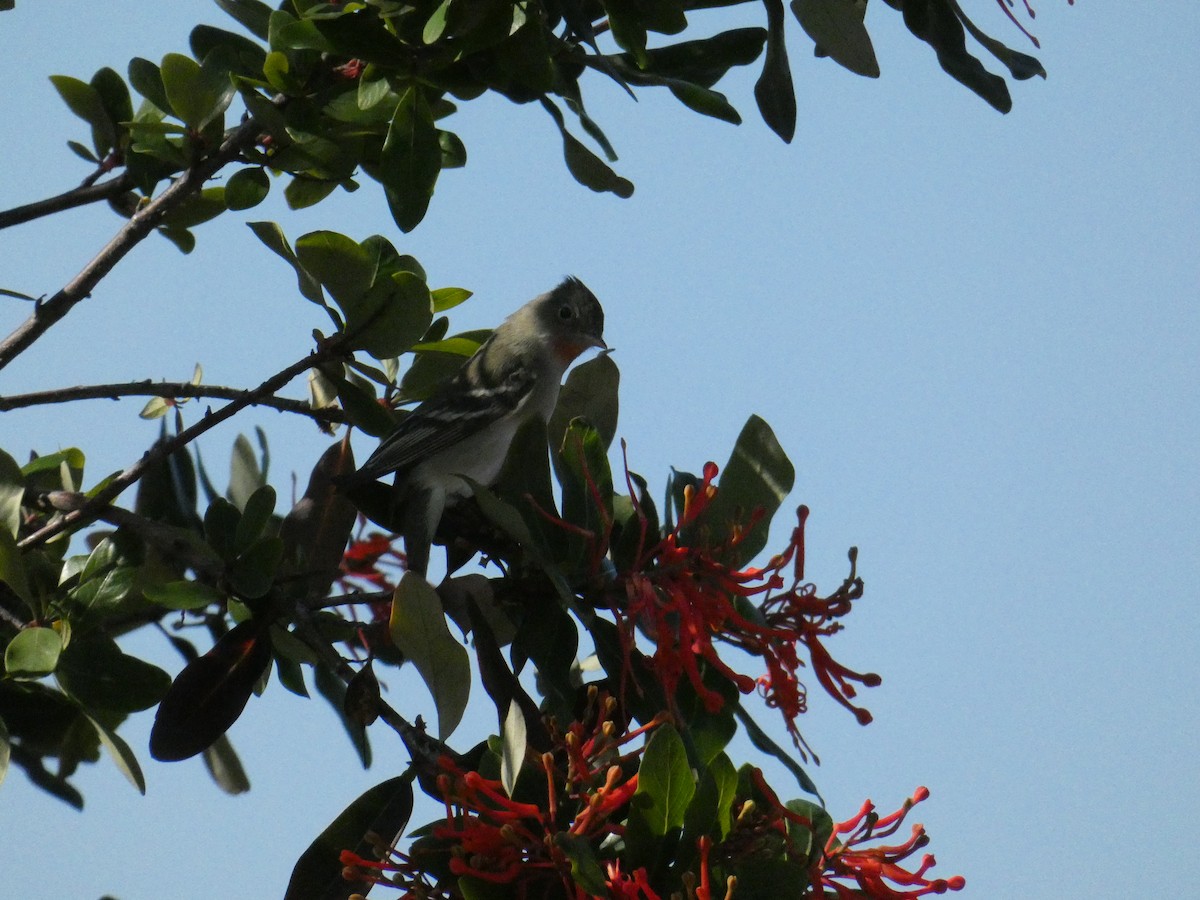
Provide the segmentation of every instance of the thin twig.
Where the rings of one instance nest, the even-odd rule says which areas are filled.
[[[86,297],[131,249],[151,233],[167,213],[199,190],[214,173],[237,156],[262,130],[256,120],[249,118],[230,134],[215,153],[184,172],[158,196],[136,212],[114,237],[84,268],[78,275],[48,300],[37,304],[32,315],[0,343],[0,370],[30,346],[77,303]]]
[[[19,542],[18,546],[24,549],[40,545],[71,528],[83,527],[96,519],[122,491],[139,480],[149,467],[190,443],[202,434],[254,403],[258,399],[275,393],[297,375],[342,351],[343,339],[333,338],[322,344],[319,348],[265,381],[256,389],[240,393],[239,397],[214,412],[209,410],[201,419],[171,438],[155,445],[137,461],[111,480],[82,506],[54,520]]]
[[[423,729],[409,722],[382,698],[376,698],[376,709],[381,719],[398,734],[411,756],[414,763],[428,771],[433,769],[440,755],[458,756],[449,746],[426,733]],[[295,635],[317,654],[321,661],[347,683],[357,674],[349,664],[319,632],[312,620],[310,610],[299,602],[294,609]]]
[[[234,400],[248,392],[243,389],[186,382],[153,382],[148,379],[144,381],[77,386],[0,397],[0,413],[22,408],[91,399],[119,399],[123,397],[144,396],[171,398],[195,398],[199,397]],[[305,401],[269,396],[255,398],[252,404],[307,416],[324,423],[339,423],[345,421],[345,413],[338,407],[314,409]]]
[[[42,217],[116,196],[130,190],[135,183],[129,172],[122,172],[120,175],[102,183],[85,182],[83,185],[55,196],[0,212],[0,229],[17,225]]]

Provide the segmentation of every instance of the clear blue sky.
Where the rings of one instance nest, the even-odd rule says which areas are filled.
[[[797,27],[791,45],[800,111],[796,142],[786,147],[757,119],[749,71],[722,84],[747,121],[737,128],[690,114],[666,94],[641,93],[637,105],[600,78],[589,83],[591,113],[606,129],[638,191],[628,202],[577,187],[564,169],[556,130],[541,110],[492,99],[466,105],[452,122],[471,154],[467,169],[444,173],[429,216],[412,236],[398,236],[372,183],[296,215],[277,202],[201,227],[189,258],[158,238],[145,243],[83,304],[0,378],[0,393],[113,379],[186,379],[201,361],[209,383],[252,386],[304,353],[319,311],[295,294],[292,275],[239,224],[243,218],[278,218],[291,237],[316,228],[388,236],[423,262],[434,285],[464,285],[478,295],[454,315],[455,328],[488,326],[568,272],[584,278],[604,303],[623,381],[621,427],[633,466],[660,487],[670,465],[697,471],[707,458],[723,463],[746,416],[756,412],[772,423],[798,470],[793,502],[809,504],[809,576],[830,589],[844,576],[846,547],[857,544],[868,593],[832,646],[841,661],[885,676],[864,698],[876,721],[866,729],[815,692],[804,730],[824,761],[813,773],[836,819],[848,817],[868,795],[889,810],[921,783],[933,792],[916,817],[929,827],[941,874],[965,874],[969,896],[1022,898],[1184,896],[1195,883],[1190,822],[1200,804],[1196,661],[1200,631],[1200,316],[1197,5],[1175,0],[1135,10],[1131,4],[1040,1],[1035,26],[1050,79],[1014,85],[1015,111],[1004,117],[948,78],[887,5],[871,3],[868,17],[884,76],[869,82],[816,58]],[[352,797],[401,769],[406,754],[387,731],[375,734],[376,766],[364,773],[324,702],[302,702],[273,684],[230,732],[254,786],[237,799],[220,795],[196,760],[166,766],[147,759],[148,714],[122,729],[144,763],[150,792],[142,799],[106,760],[81,772],[82,815],[33,789],[15,769],[0,789],[0,884],[5,895],[139,899],[279,896],[298,853]],[[231,26],[211,3],[36,3],[0,15],[4,167],[0,208],[63,191],[87,173],[64,143],[83,134],[46,79],[182,49],[194,21]],[[136,459],[158,429],[135,419],[141,404],[97,402],[0,416],[0,446],[16,456],[78,444],[87,451],[91,481]],[[0,287],[52,293],[104,244],[119,220],[98,207],[0,233]],[[274,482],[286,497],[293,471],[303,477],[327,441],[302,421],[267,413],[207,436],[202,451],[219,472],[236,433],[262,421],[273,438]],[[1028,49],[991,0],[963,0],[978,23],[1020,49]],[[390,698],[406,713],[427,710],[424,687],[408,672],[389,678]],[[5,334],[27,312],[0,299]],[[483,704],[460,740],[492,726]],[[130,647],[176,663],[150,639]]]

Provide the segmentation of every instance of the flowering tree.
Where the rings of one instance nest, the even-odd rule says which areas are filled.
[[[310,417],[326,435],[346,424],[378,437],[393,427],[398,409],[429,395],[484,339],[480,332],[450,335],[447,311],[471,296],[459,287],[430,288],[419,264],[385,239],[316,231],[291,240],[277,223],[249,222],[253,234],[293,270],[299,295],[329,317],[330,327],[291,365],[248,390],[193,383],[102,384],[0,397],[0,411],[93,397],[150,395],[142,416],[163,419],[161,439],[122,472],[89,485],[82,450],[0,452],[0,778],[13,766],[59,801],[83,804],[71,776],[105,750],[135,786],[145,790],[137,756],[117,732],[129,714],[155,708],[150,755],[169,762],[202,753],[216,782],[233,792],[248,784],[225,733],[273,670],[283,688],[307,696],[310,683],[339,710],[366,764],[369,726],[379,719],[402,737],[413,762],[350,804],[296,864],[288,897],[344,897],[382,884],[410,897],[912,897],[962,888],[962,878],[932,878],[922,827],[888,845],[925,789],[882,817],[870,803],[840,825],[826,812],[805,766],[812,755],[799,726],[813,681],[865,725],[871,719],[856,693],[880,680],[836,662],[829,646],[863,592],[852,549],[846,580],[826,595],[804,579],[804,506],[786,547],[758,568],[752,565],[793,482],[792,467],[765,421],[749,419],[726,465],[671,477],[660,509],[645,479],[623,462],[614,475],[608,452],[616,434],[618,370],[605,355],[573,370],[552,420],[520,431],[498,484],[448,512],[438,532],[453,573],[435,588],[403,566],[387,491],[368,488],[343,497],[332,481],[355,466],[345,436],[319,456],[303,499],[283,513],[266,478],[266,436],[236,442],[232,482],[218,492],[191,447],[198,436],[255,404]],[[585,109],[580,79],[589,71],[634,91],[664,87],[693,111],[734,122],[741,116],[714,86],[731,67],[764,60],[754,97],[766,125],[790,141],[796,118],[782,0],[764,0],[766,23],[653,46],[648,34],[682,35],[706,8],[756,2],[460,0],[331,2],[216,0],[250,36],[201,24],[192,31],[190,53],[130,61],[126,77],[106,67],[89,78],[51,76],[64,101],[89,127],[88,141],[68,144],[94,168],[79,188],[0,214],[0,228],[103,200],[127,220],[73,280],[39,301],[10,286],[3,294],[34,303],[26,321],[0,342],[0,369],[30,349],[144,239],[156,231],[188,253],[200,223],[254,207],[280,182],[291,208],[310,206],[366,177],[378,183],[402,232],[421,223],[442,169],[465,164],[465,146],[443,123],[460,104],[491,90],[519,103],[539,103],[560,129],[567,168],[587,188],[628,196],[634,186],[610,167],[616,153]],[[1007,84],[968,51],[968,35],[1020,79],[1044,73],[1037,61],[980,32],[954,0],[887,0],[951,75],[1003,112],[1011,105]],[[860,1],[792,0],[791,11],[819,53],[866,77],[879,74]],[[437,706],[436,734],[382,700],[374,669],[409,662],[425,680]],[[737,730],[786,766],[807,798],[784,801],[753,764],[736,765],[726,751]],[[453,739],[471,688],[470,653],[497,714],[497,734],[471,746]],[[185,662],[176,676],[122,651],[115,638],[137,628],[158,628]],[[752,693],[783,719],[792,746],[778,747],[750,716]],[[420,828],[410,823],[415,783],[444,812]],[[182,401],[195,396],[224,402],[189,424]],[[309,399],[288,399],[278,392],[308,372]],[[456,573],[481,553],[483,572]],[[201,654],[195,625],[212,641]],[[117,499],[136,484],[132,505]]]

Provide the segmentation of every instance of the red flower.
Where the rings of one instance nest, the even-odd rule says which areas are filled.
[[[871,713],[851,702],[856,695],[855,683],[873,687],[882,681],[877,674],[856,672],[835,661],[821,640],[843,629],[839,619],[850,612],[853,601],[862,596],[862,582],[854,572],[855,551],[851,552],[852,571],[840,588],[829,597],[819,597],[813,585],[803,583],[805,506],[798,509],[798,522],[787,547],[764,567],[735,570],[722,561],[756,523],[754,517],[716,546],[688,546],[685,536],[716,497],[716,464],[708,463],[699,489],[685,491],[685,507],[676,528],[656,544],[641,551],[632,571],[622,577],[627,604],[622,621],[627,651],[632,647],[637,626],[655,642],[652,664],[668,695],[672,697],[681,678],[686,677],[710,713],[722,708],[723,696],[703,683],[700,660],[726,677],[741,693],[749,693],[758,685],[768,705],[780,708],[796,747],[804,754],[806,749],[795,720],[807,707],[807,690],[796,674],[804,663],[797,650],[803,646],[818,682],[863,724],[871,722]],[[767,672],[756,680],[733,670],[719,655],[717,642],[727,643],[762,659]],[[791,566],[790,587],[783,572]]]
[[[896,832],[913,806],[929,797],[928,789],[921,787],[896,811],[881,819],[870,801],[866,802],[854,817],[836,826],[826,845],[819,885],[832,890],[838,898],[872,898],[876,900],[899,900],[962,890],[966,879],[957,875],[947,879],[926,878],[926,872],[936,864],[933,854],[924,854],[918,867],[910,872],[902,862],[930,842],[922,824],[913,825],[910,837],[898,845],[861,846],[868,841],[890,836]],[[827,896],[818,887],[814,878],[814,897]]]

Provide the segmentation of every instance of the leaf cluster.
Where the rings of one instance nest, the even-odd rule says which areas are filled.
[[[661,42],[699,28],[690,20],[709,6],[758,6],[760,0],[732,2],[553,0],[448,0],[327,2],[286,0],[274,9],[257,0],[215,0],[245,33],[200,24],[190,33],[190,54],[170,53],[157,62],[134,57],[124,76],[106,67],[86,81],[65,74],[51,77],[67,106],[90,127],[90,141],[69,141],[72,151],[97,166],[96,175],[122,170],[108,202],[125,216],[138,211],[163,183],[225,149],[236,168],[221,184],[204,186],[161,215],[155,226],[185,252],[195,246],[192,228],[229,210],[242,211],[260,204],[280,178],[287,203],[293,209],[314,205],[338,189],[355,191],[364,175],[380,184],[397,227],[408,232],[423,219],[442,170],[465,165],[468,151],[459,137],[442,124],[464,103],[491,92],[517,103],[539,102],[561,134],[566,165],[576,180],[593,190],[631,196],[634,185],[611,168],[617,153],[585,108],[581,78],[589,70],[614,80],[628,91],[663,87],[693,111],[738,125],[742,115],[715,86],[731,68],[764,60],[753,94],[764,121],[786,142],[795,136],[797,117],[783,0],[761,0],[766,21],[703,37]],[[1003,112],[1012,107],[1005,79],[988,71],[966,46],[967,33],[1019,79],[1046,74],[1038,62],[980,31],[953,0],[888,0],[913,34],[930,44],[944,70]],[[815,51],[859,75],[877,78],[880,70],[865,23],[866,0],[790,0],[791,17],[814,42]],[[231,148],[235,102],[252,126]],[[582,136],[568,124],[567,113],[573,116]]]

